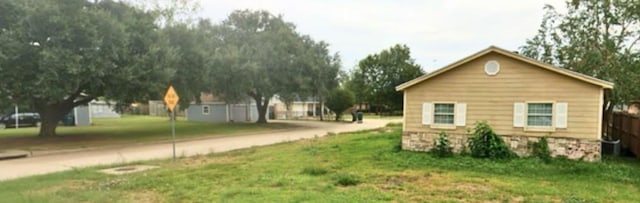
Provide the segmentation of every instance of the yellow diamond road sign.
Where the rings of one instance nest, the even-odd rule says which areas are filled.
[[[169,88],[167,91],[167,92],[164,97],[164,101],[168,108],[173,112],[179,100],[179,96],[178,95],[172,86],[169,86]]]

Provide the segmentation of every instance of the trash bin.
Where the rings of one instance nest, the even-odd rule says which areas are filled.
[[[62,121],[64,126],[74,126],[75,124],[75,118],[72,114],[68,114],[64,116]]]
[[[356,122],[357,121],[356,114],[355,112],[351,112],[352,118],[352,122]]]
[[[361,112],[357,112],[357,117],[358,123],[363,123],[363,113]]]

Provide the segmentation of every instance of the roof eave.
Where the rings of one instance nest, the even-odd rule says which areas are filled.
[[[396,86],[395,91],[403,91],[408,88],[424,81],[456,67],[467,62],[475,59],[488,53],[493,51],[516,59],[548,70],[563,75],[588,83],[598,86],[605,89],[613,89],[614,85],[613,83],[595,78],[575,72],[568,70],[561,70],[558,68],[524,56],[510,52],[501,48],[494,46],[490,46],[490,47],[464,58],[442,68],[428,74],[419,77]]]
[[[498,47],[492,46],[489,47],[480,51],[461,59],[441,68],[429,73],[414,79],[406,82],[397,86],[396,87],[396,91],[402,91],[416,84],[447,71],[467,62],[475,59],[489,52]]]

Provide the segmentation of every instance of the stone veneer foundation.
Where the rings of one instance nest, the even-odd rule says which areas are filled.
[[[601,154],[601,144],[599,140],[593,140],[570,138],[547,137],[549,147],[554,157],[559,156],[565,156],[570,159],[581,159],[587,161],[596,161],[600,160]],[[402,149],[413,151],[429,151],[434,145],[434,140],[438,137],[438,133],[430,132],[408,132],[404,131],[402,137]],[[511,149],[520,156],[528,156],[531,151],[528,146],[529,142],[537,142],[541,137],[515,136],[501,136],[502,138]],[[452,146],[455,153],[458,153],[467,147],[467,143],[468,135],[460,134],[448,134],[448,138]]]

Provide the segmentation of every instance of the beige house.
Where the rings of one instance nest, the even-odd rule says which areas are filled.
[[[402,147],[407,150],[424,151],[431,149],[438,133],[443,131],[449,134],[449,138],[455,150],[460,151],[467,142],[466,129],[472,129],[476,121],[486,121],[505,141],[517,154],[526,155],[530,151],[527,147],[528,142],[536,141],[543,136],[548,136],[549,145],[554,156],[566,156],[573,159],[598,160],[600,156],[600,141],[602,129],[602,115],[604,92],[613,88],[612,83],[584,75],[565,69],[558,68],[500,48],[492,46],[438,70],[397,86],[395,90],[404,92],[404,117]]]

